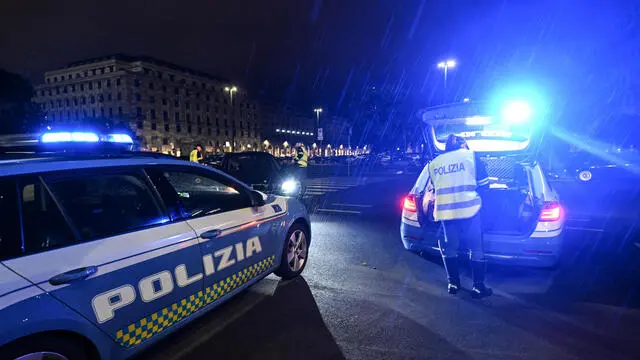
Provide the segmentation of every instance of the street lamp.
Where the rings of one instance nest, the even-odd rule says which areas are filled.
[[[320,127],[319,125],[320,113],[322,113],[323,109],[321,108],[316,108],[313,110],[316,114],[317,122],[317,128],[319,132]],[[321,148],[323,140],[320,140]]]
[[[230,103],[232,107],[233,105],[233,94],[238,91],[237,87],[235,86],[231,86],[233,87],[226,87],[224,88],[225,92],[228,92],[230,96]]]
[[[237,87],[235,86],[231,86],[233,87],[226,87],[225,86],[224,91],[229,93],[230,99],[230,104],[232,112],[231,111],[232,117],[232,140],[233,146],[231,150],[232,152],[235,150],[236,140],[235,142],[236,132],[236,122],[235,113],[233,105],[233,97],[234,93],[238,91]]]
[[[447,79],[448,69],[450,68],[454,68],[456,65],[456,61],[451,59],[445,61],[443,61],[437,64],[437,68],[444,69],[444,86],[446,89],[447,83]]]

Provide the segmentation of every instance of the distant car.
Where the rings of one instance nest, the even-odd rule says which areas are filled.
[[[224,153],[216,168],[230,175],[243,182],[254,189],[267,193],[288,196],[300,196],[304,194],[305,188],[304,182],[296,176],[294,171],[290,171],[291,166],[285,166],[269,153],[263,152],[243,152],[239,153]]]
[[[563,241],[564,225],[563,208],[560,203],[558,194],[548,181],[539,164],[531,159],[526,147],[531,143],[527,137],[507,132],[501,133],[494,130],[485,131],[481,128],[475,127],[473,132],[468,132],[465,117],[434,120],[428,123],[432,129],[431,136],[435,155],[444,150],[446,138],[451,131],[466,138],[470,148],[480,154],[485,162],[491,180],[490,189],[482,198],[482,215],[485,257],[490,261],[542,267],[552,267],[558,263]],[[405,248],[411,251],[439,254],[439,243],[444,237],[441,223],[432,221],[432,209],[428,205],[434,196],[427,186],[428,171],[425,167],[410,193],[404,198],[401,227],[401,238]]]
[[[557,179],[576,180],[581,183],[587,184],[598,183],[605,183],[619,185],[637,185],[640,180],[640,154],[636,151],[622,151],[618,152],[600,152],[597,154],[593,154],[585,152],[574,153],[565,161],[565,165],[561,168],[549,172],[552,177]]]
[[[111,360],[132,357],[273,272],[286,279],[298,276],[305,267],[311,238],[309,218],[304,206],[295,199],[263,194],[217,170],[159,154],[118,151],[104,153],[96,151],[99,142],[112,136],[122,142],[122,134],[52,133],[44,152],[6,153],[0,144],[0,307],[0,359]],[[56,139],[77,139],[66,148],[70,152],[52,153],[48,146]]]

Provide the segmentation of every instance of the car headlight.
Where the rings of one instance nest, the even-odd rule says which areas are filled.
[[[295,180],[285,180],[281,185],[281,189],[284,194],[293,194],[299,186]]]

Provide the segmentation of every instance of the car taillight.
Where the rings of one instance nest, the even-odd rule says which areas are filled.
[[[403,205],[403,209],[406,211],[412,212],[416,212],[417,211],[416,200],[415,195],[409,195],[404,198]]]
[[[557,221],[562,217],[562,207],[559,202],[555,201],[550,201],[544,203],[542,210],[539,217],[539,220],[544,222]]]

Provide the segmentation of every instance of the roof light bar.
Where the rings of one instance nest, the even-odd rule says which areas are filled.
[[[118,143],[133,144],[133,140],[130,135],[126,134],[119,134],[115,133],[117,134],[110,134],[106,137],[108,142]]]
[[[41,140],[44,143],[70,142],[97,142],[100,140],[98,135],[96,133],[86,132],[50,132],[42,135]]]

